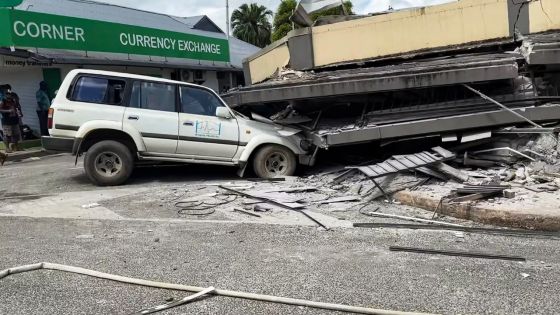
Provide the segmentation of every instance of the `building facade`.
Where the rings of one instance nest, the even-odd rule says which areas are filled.
[[[35,93],[39,87],[39,82],[47,81],[52,97],[66,74],[73,69],[80,68],[125,72],[179,80],[203,85],[220,92],[244,84],[242,60],[258,51],[259,48],[234,38],[229,38],[208,16],[181,17],[166,15],[97,2],[80,0],[25,0],[16,8],[0,8],[0,84],[9,84],[20,97],[25,123],[35,130],[39,129],[36,107]]]

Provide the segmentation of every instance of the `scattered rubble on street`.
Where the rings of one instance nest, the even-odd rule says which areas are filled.
[[[393,155],[389,159],[365,162],[360,165],[331,164],[307,170],[302,176],[268,180],[250,179],[232,182],[218,182],[161,189],[153,192],[153,202],[145,206],[173,217],[207,220],[226,219],[265,223],[271,223],[281,219],[287,222],[304,222],[324,230],[340,226],[352,226],[352,223],[344,224],[347,219],[354,223],[375,221],[382,223],[386,219],[400,220],[404,223],[450,227],[481,227],[480,223],[544,230],[560,230],[560,222],[538,220],[538,211],[555,211],[560,194],[560,158],[556,133],[522,134],[502,134],[501,130],[493,133],[491,137],[456,147],[435,147],[410,154]],[[506,213],[535,210],[535,216],[523,223],[516,222],[517,218],[513,215],[509,221],[488,220],[474,212],[477,207],[490,208],[498,206]],[[454,207],[471,208],[469,216],[461,215],[460,211],[445,210]],[[456,221],[454,217],[475,221]],[[408,210],[390,211],[391,207]],[[417,196],[412,201],[405,196]],[[436,201],[426,204],[423,199]],[[333,222],[333,218],[338,218],[338,223]],[[128,202],[135,202],[132,197]]]

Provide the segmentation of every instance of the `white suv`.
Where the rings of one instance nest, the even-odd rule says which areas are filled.
[[[95,184],[106,186],[123,184],[130,176],[137,161],[163,161],[237,166],[243,171],[248,163],[252,162],[256,175],[265,178],[294,175],[298,162],[309,166],[313,160],[309,154],[310,142],[300,135],[300,130],[254,121],[230,109],[218,95],[210,89],[197,85],[145,76],[111,72],[79,69],[70,72],[63,82],[49,111],[49,130],[51,136],[42,138],[44,148],[48,150],[72,152],[77,157],[86,152],[84,164],[86,174]]]

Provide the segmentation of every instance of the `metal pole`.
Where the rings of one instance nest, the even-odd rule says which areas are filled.
[[[229,42],[230,30],[230,24],[229,7],[229,0],[226,0],[226,35]]]
[[[231,64],[231,54],[230,37],[230,21],[229,4],[229,0],[226,0],[226,37],[228,45],[229,58],[228,63]]]
[[[521,118],[537,128],[542,128],[542,127],[529,119],[518,113],[514,111],[502,104],[496,101],[488,96],[466,84],[462,84],[464,87],[478,95],[484,99],[489,101],[497,105],[513,114],[518,117]]]

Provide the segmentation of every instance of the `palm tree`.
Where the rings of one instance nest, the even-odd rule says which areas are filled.
[[[256,3],[242,5],[232,13],[231,20],[234,36],[239,39],[259,47],[262,48],[271,43],[271,34],[272,26],[269,20],[269,16],[272,16],[272,11],[263,6]]]

